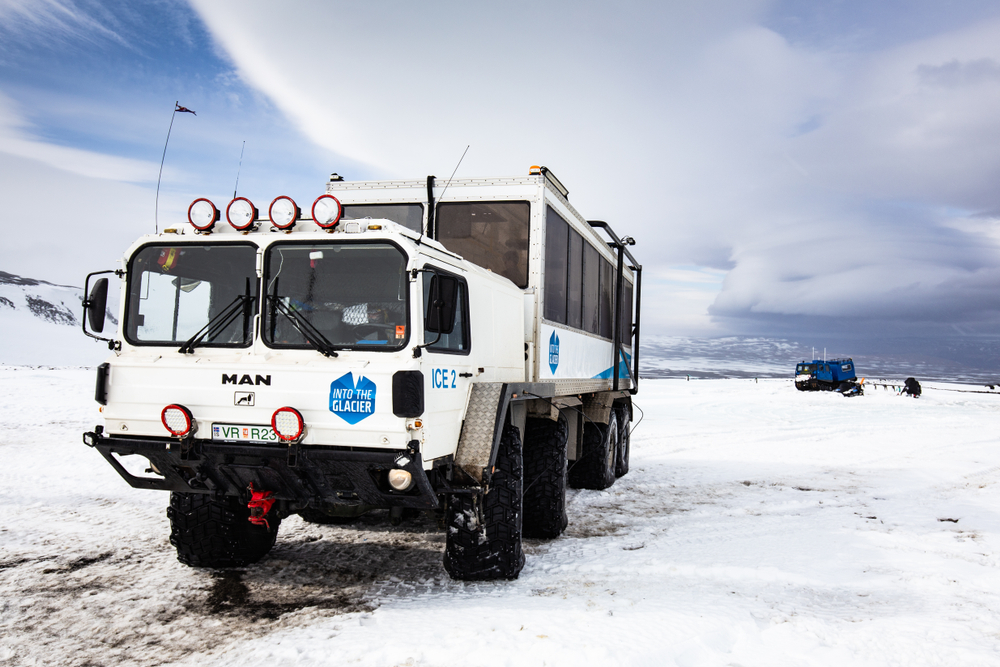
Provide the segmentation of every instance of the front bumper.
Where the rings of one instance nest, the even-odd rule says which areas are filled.
[[[329,505],[360,505],[433,509],[440,506],[438,494],[449,490],[443,467],[426,473],[416,444],[405,450],[354,450],[329,446],[305,446],[274,444],[224,443],[207,440],[190,439],[183,441],[167,438],[106,435],[100,425],[83,436],[85,444],[97,449],[113,468],[134,488],[194,493],[211,493],[234,496],[243,495],[251,483],[257,491],[272,491],[276,499],[286,501],[292,510]],[[393,467],[407,470],[413,476],[414,484],[406,492],[399,492],[388,487],[387,474]],[[150,461],[149,476],[138,476],[128,471],[115,456],[141,455]]]

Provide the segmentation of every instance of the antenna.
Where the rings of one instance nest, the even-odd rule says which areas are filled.
[[[234,187],[234,192],[233,199],[236,199],[236,194],[237,194],[239,178],[241,170],[242,162],[243,157],[245,148],[245,139],[242,146],[241,152],[236,180]]]
[[[454,170],[453,171],[446,185],[438,199],[439,202],[442,201],[445,193],[459,167],[464,159],[465,156],[469,149],[470,145],[467,146]]]

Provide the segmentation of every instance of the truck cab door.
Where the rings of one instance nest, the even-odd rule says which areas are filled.
[[[442,451],[441,455],[453,452],[460,434],[461,423],[471,386],[475,363],[472,352],[472,333],[470,325],[468,282],[459,272],[432,265],[425,265],[421,280],[423,343],[422,365],[425,385],[425,409],[424,428],[428,443],[433,448],[448,443],[447,451]]]

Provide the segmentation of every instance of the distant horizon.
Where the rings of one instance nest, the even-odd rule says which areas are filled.
[[[869,339],[815,338],[815,358],[810,340],[770,336],[678,336],[644,328],[641,333],[640,368],[643,378],[673,378],[690,376],[697,379],[718,378],[791,378],[796,362],[821,358],[825,346],[828,358],[850,357],[855,360],[859,375],[890,377],[900,380],[910,375],[925,380],[1000,384],[1000,336],[957,334],[951,337],[899,337],[877,341]],[[80,309],[75,302],[70,311],[75,320],[73,324],[46,323],[36,317],[19,320],[19,327],[30,326],[31,334],[12,326],[1,328],[5,335],[0,338],[0,364],[9,364],[12,357],[30,365],[97,365],[106,355],[105,347],[84,336],[79,326]],[[54,289],[74,292],[76,301],[82,297],[82,287],[56,284],[36,276],[20,276],[0,269],[0,299],[12,300],[4,295],[3,286],[12,286],[25,292],[35,285]],[[0,323],[15,313],[14,306],[0,301]],[[117,314],[117,293],[112,289],[109,307]],[[76,364],[74,359],[87,361]]]

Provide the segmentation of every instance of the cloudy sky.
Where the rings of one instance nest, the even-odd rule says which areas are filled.
[[[700,336],[771,335],[796,337],[806,344],[851,331],[882,338],[909,330],[956,337],[1000,332],[1000,8],[994,0],[826,0],[710,0],[659,2],[336,2],[53,0],[0,0],[0,199],[5,216],[0,270],[77,285],[86,271],[108,267],[133,238],[154,228],[154,186],[175,99],[198,113],[175,118],[159,202],[159,223],[179,221],[194,197],[231,198],[245,141],[239,193],[264,204],[280,193],[310,202],[333,171],[352,179],[448,176],[468,145],[458,176],[522,175],[532,163],[548,165],[570,189],[570,200],[589,219],[604,219],[639,241],[635,251],[645,266],[646,331]]]

